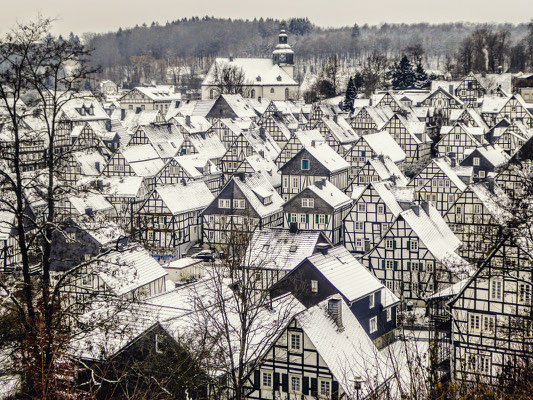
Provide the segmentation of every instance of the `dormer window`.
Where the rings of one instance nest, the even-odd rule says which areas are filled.
[[[276,79],[278,79],[276,80],[280,82],[282,79],[282,78],[279,74]]]
[[[309,159],[302,159],[301,162],[301,169],[304,170],[309,170],[310,168],[310,166]]]
[[[272,197],[271,195],[266,197],[265,196],[263,203],[264,205],[268,205],[272,203]]]

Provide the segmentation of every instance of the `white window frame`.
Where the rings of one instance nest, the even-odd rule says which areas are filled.
[[[301,201],[302,207],[305,208],[314,208],[314,198],[302,198]]]
[[[366,203],[363,202],[359,202],[358,205],[358,209],[357,207],[358,212],[362,212],[362,213],[366,212]]]
[[[388,250],[394,250],[394,239],[386,239],[385,242],[385,249]]]
[[[418,251],[419,249],[418,244],[419,246],[418,239],[410,239],[410,250],[413,251]]]
[[[375,307],[375,293],[372,293],[369,297],[369,308],[371,309]]]
[[[502,300],[503,296],[503,280],[499,278],[495,278],[497,279],[491,279],[490,282],[490,299],[493,300]]]
[[[391,309],[390,307],[386,309],[386,321],[389,322],[392,320],[392,307]]]
[[[293,393],[302,393],[302,377],[300,376],[295,375],[291,375],[289,376],[290,382],[289,381],[290,387],[290,392]],[[295,388],[294,382],[298,382],[298,388]]]
[[[480,165],[480,161],[479,157],[473,157],[473,164],[474,166],[478,166]]]
[[[163,353],[163,350],[161,348],[161,339],[159,334],[155,334],[155,349],[156,353],[161,354]]]
[[[266,371],[262,370],[261,373],[261,388],[265,388],[272,389],[273,387],[273,371]],[[266,383],[265,384],[265,380],[266,376],[268,379],[270,384]]]
[[[231,200],[229,199],[219,199],[218,206],[219,208],[230,209],[231,207]]]
[[[377,332],[377,316],[370,318],[369,323],[369,333],[371,334]]]
[[[332,380],[319,378],[319,395],[321,396],[329,399],[331,396],[331,392],[332,384],[331,386],[331,381]]]
[[[289,340],[288,346],[290,351],[297,352],[301,352],[302,350],[302,335],[299,333],[295,332],[291,332],[290,331],[288,340]],[[293,338],[297,338],[298,346],[297,348],[293,346]]]
[[[531,304],[532,292],[532,285],[527,283],[520,283],[518,286],[518,300],[519,304],[525,305],[529,305]]]

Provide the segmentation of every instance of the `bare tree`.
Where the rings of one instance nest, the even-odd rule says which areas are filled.
[[[0,276],[0,291],[2,302],[0,313],[0,352],[7,356],[0,373],[16,377],[20,382],[20,391],[23,398],[45,399],[74,398],[81,395],[74,386],[77,364],[68,354],[69,344],[73,336],[88,329],[78,324],[78,316],[92,308],[88,299],[94,296],[69,297],[63,289],[67,286],[73,287],[78,275],[86,271],[90,261],[82,260],[65,273],[53,273],[54,257],[53,252],[58,234],[68,243],[76,241],[66,232],[70,224],[64,213],[70,196],[84,189],[74,187],[60,178],[63,166],[71,151],[70,131],[61,119],[67,103],[83,96],[83,85],[92,70],[85,66],[88,54],[81,44],[56,38],[49,35],[52,20],[40,19],[35,22],[17,26],[0,41],[0,103],[2,110],[2,125],[11,140],[8,148],[4,148],[0,157],[0,212],[4,226],[13,238],[11,249],[13,271],[5,269]],[[45,141],[46,149],[42,154],[44,159],[37,170],[25,171],[24,152],[38,141]]]
[[[211,84],[216,90],[218,95],[223,94],[240,94],[244,97],[247,97],[248,91],[246,77],[244,71],[240,68],[238,66],[223,62],[215,62],[212,68]]]
[[[363,64],[363,70],[364,92],[366,97],[369,98],[376,90],[384,85],[388,68],[388,60],[386,56],[380,53],[374,52],[366,58]]]

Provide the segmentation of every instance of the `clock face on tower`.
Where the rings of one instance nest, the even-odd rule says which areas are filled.
[[[286,60],[286,55],[282,53],[281,55],[280,53],[280,62],[285,62]]]

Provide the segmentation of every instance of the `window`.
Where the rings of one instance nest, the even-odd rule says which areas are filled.
[[[312,198],[302,198],[302,207],[305,208],[314,208],[314,199]]]
[[[373,333],[377,331],[377,317],[374,317],[369,320],[369,333]]]
[[[209,95],[210,99],[214,99],[214,89],[212,89],[211,88],[210,93]]]
[[[227,209],[231,208],[231,200],[229,199],[219,199],[219,208],[223,208]]]
[[[252,89],[250,93],[250,97],[253,98],[255,98],[255,89]]]
[[[323,224],[327,223],[325,221],[325,216],[324,214],[320,214],[319,216],[318,214],[318,222],[319,224]]]
[[[320,395],[323,396],[330,396],[331,394],[331,382],[326,380],[320,380]]]
[[[519,297],[519,301],[521,304],[525,304],[529,305],[531,302],[531,285],[526,283],[523,283],[519,284],[519,289],[518,293]]]
[[[289,90],[287,87],[285,90],[285,100],[288,100],[289,98]]]
[[[377,213],[380,214],[384,214],[384,205],[378,205],[377,208]]]
[[[311,289],[312,293],[317,293],[318,291],[318,281],[316,280],[311,280]]]
[[[394,260],[386,260],[385,264],[386,268],[387,269],[391,269],[391,271],[394,267]]]
[[[410,246],[410,250],[413,251],[418,251],[418,240],[416,239],[411,239],[409,242]]]
[[[479,170],[479,178],[485,178],[485,171],[483,170]]]
[[[391,308],[387,308],[386,311],[386,318],[387,322],[391,321],[392,317],[392,310]]]
[[[475,204],[474,207],[474,212],[477,216],[478,215],[482,213],[482,208],[480,204]]]
[[[290,336],[290,350],[297,351],[301,351],[301,335],[297,333],[291,333]]]
[[[483,318],[483,327],[482,327],[484,332],[493,332],[495,328],[495,316],[491,315],[484,315]]]
[[[297,188],[298,186],[298,177],[293,177],[292,184],[292,186]]]
[[[385,244],[385,248],[388,250],[393,250],[395,247],[395,241],[392,239],[386,239]]]
[[[272,386],[272,372],[267,372],[263,371],[262,374],[262,386],[267,388],[271,388]]]
[[[300,214],[300,223],[305,224],[307,220],[307,218],[306,214]]]
[[[502,298],[502,290],[503,282],[500,280],[492,280],[490,284],[491,288],[490,289],[490,296],[492,300],[501,300]]]
[[[284,188],[288,187],[288,183],[289,183],[288,177],[283,177],[283,186]]]
[[[358,212],[366,212],[366,203],[358,203]]]
[[[358,248],[362,248],[363,246],[363,240],[360,238],[356,238],[356,242],[355,247]]]
[[[307,159],[302,159],[301,162],[301,169],[304,170],[309,170],[309,160]]]
[[[480,315],[472,314],[470,314],[469,329],[470,332],[479,332],[481,328],[481,319]]]
[[[291,376],[291,391],[300,393],[299,392],[301,391],[301,377],[295,376]]]
[[[355,230],[360,232],[364,230],[364,222],[360,221],[356,221],[358,222],[355,222]]]
[[[369,308],[374,308],[375,304],[375,293],[372,293],[369,297]]]
[[[274,88],[271,88],[270,91],[270,93],[274,93]]]
[[[156,353],[160,353],[159,354],[163,353],[162,344],[162,339],[161,335],[157,334],[155,336],[155,349]]]
[[[480,165],[480,161],[479,157],[474,157],[473,160],[473,164],[474,166],[478,166]]]
[[[233,202],[233,207],[236,209],[244,209],[245,207],[245,200],[243,199],[234,199]]]

